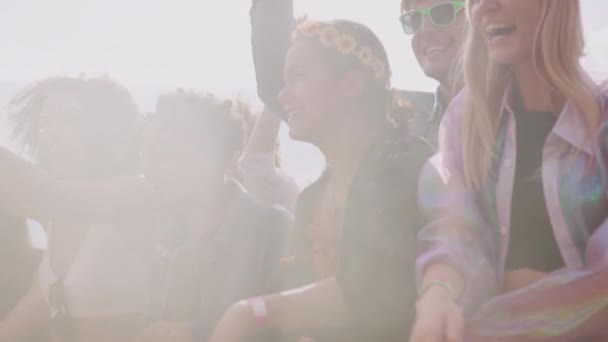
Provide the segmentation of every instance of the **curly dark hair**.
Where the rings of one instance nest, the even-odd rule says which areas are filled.
[[[85,133],[86,141],[82,141],[89,151],[91,170],[102,174],[113,173],[117,170],[106,169],[116,167],[116,163],[111,162],[115,157],[117,151],[126,152],[127,159],[121,166],[135,165],[137,153],[137,138],[139,115],[137,107],[128,90],[107,77],[95,78],[51,77],[36,82],[27,87],[19,93],[9,102],[8,107],[9,116],[15,126],[13,132],[13,139],[17,141],[33,159],[37,159],[39,149],[40,115],[46,100],[54,96],[61,95],[68,96],[73,103],[78,109],[78,116],[75,120],[77,127]]]
[[[152,119],[161,120],[163,128],[171,129],[182,135],[193,137],[200,137],[201,148],[210,146],[219,148],[221,158],[218,162],[222,166],[224,171],[229,172],[236,170],[237,161],[243,151],[248,133],[246,127],[251,115],[243,115],[243,104],[236,101],[221,99],[210,93],[179,90],[172,93],[160,95],[157,101],[156,112],[152,115]]]

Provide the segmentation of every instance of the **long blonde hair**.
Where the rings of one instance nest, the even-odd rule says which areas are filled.
[[[572,104],[582,114],[589,132],[593,133],[598,129],[602,110],[600,98],[591,80],[579,63],[584,51],[584,41],[579,0],[564,0],[558,1],[542,0],[542,17],[535,35],[533,57],[536,69],[546,80],[556,93]],[[492,64],[482,34],[474,27],[470,27],[467,36],[464,55],[464,77],[469,92],[466,100],[462,122],[462,145],[465,180],[470,189],[479,189],[490,174],[496,154],[496,133],[502,102],[511,74],[510,66]],[[467,0],[467,16],[471,18],[472,0]]]

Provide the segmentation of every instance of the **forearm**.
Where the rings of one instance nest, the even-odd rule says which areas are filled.
[[[513,292],[494,297],[484,303],[471,321],[471,332],[476,336],[486,337],[503,336],[517,340],[524,338],[558,341],[567,341],[590,336],[605,335],[606,331],[605,321],[608,317],[608,267],[605,260],[606,238],[608,231],[608,224],[604,223],[595,232],[587,242],[585,267],[566,267],[548,274]]]
[[[39,333],[49,323],[49,312],[48,307],[42,296],[42,291],[37,280],[35,280],[27,294],[23,297],[15,307],[0,323],[0,341],[24,341],[29,339]]]
[[[263,153],[275,152],[278,132],[280,127],[280,120],[277,114],[271,108],[265,107],[257,120],[245,149],[243,158],[247,158],[248,156]]]
[[[135,176],[125,178],[100,182],[58,181],[35,166],[20,158],[4,148],[0,148],[0,168],[2,175],[0,179],[0,203],[6,210],[23,216],[40,220],[54,219],[87,220],[107,220],[114,219],[119,215],[128,214],[133,210],[144,208],[152,205],[154,200],[152,191]]]
[[[565,269],[552,273],[529,285],[514,292],[495,297],[485,303],[472,321],[471,326],[475,335],[480,336],[490,336],[527,337],[542,339],[559,340],[569,338],[594,335],[603,333],[607,330],[602,323],[608,318],[608,291],[608,268],[594,270],[572,269]]]
[[[289,332],[306,331],[322,328],[340,326],[346,324],[349,316],[347,312],[342,292],[335,277],[321,282],[298,289],[266,297],[265,299],[268,310],[268,327],[272,329],[278,329]]]
[[[264,297],[263,299],[266,310],[265,329],[288,335],[338,326],[346,323],[348,318],[341,292],[335,279],[331,279],[295,290]],[[218,324],[210,340],[212,342],[220,342],[243,341],[257,329],[255,316],[249,301],[245,300],[234,305],[226,312]]]
[[[508,272],[505,276],[504,287],[504,292],[506,293],[514,291],[518,289],[523,288],[541,279],[547,274],[529,269],[519,269]]]
[[[296,200],[299,193],[299,189],[294,179],[275,166],[276,152],[276,146],[277,137],[280,126],[280,119],[271,109],[266,108],[259,117],[254,128],[245,151],[239,163],[243,178],[243,184],[251,194],[263,201],[272,204],[278,204],[293,212]]]
[[[532,334],[523,334],[515,336],[511,336],[502,340],[497,339],[496,341],[503,342],[521,342],[544,341],[559,342],[582,341],[608,341],[608,325],[605,323],[608,322],[608,309],[603,309],[584,322],[582,322],[579,326],[560,336],[554,336],[547,334],[540,334],[536,335]]]
[[[555,336],[547,334],[525,334],[513,335],[505,337],[494,337],[478,336],[473,339],[475,340],[485,341],[489,339],[496,342],[525,342],[544,341],[559,342],[582,341],[608,341],[608,327],[605,322],[608,322],[608,309],[604,309],[596,314],[576,328],[560,336]]]
[[[459,171],[455,167],[446,167],[445,163],[450,164],[439,154],[431,158],[421,173],[419,180],[418,202],[426,224],[417,234],[417,245],[416,272],[418,288],[421,289],[425,282],[437,280],[424,274],[435,264],[449,264],[460,276],[449,275],[453,272],[448,270],[448,275],[451,279],[458,296],[459,303],[466,317],[475,312],[482,302],[502,291],[503,285],[497,258],[498,245],[492,224],[487,222],[483,208],[479,207],[477,193],[468,191]],[[439,271],[435,276],[442,276]],[[450,173],[449,178],[445,173]]]

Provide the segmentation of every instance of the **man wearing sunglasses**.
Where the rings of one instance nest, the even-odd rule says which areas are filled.
[[[462,86],[456,76],[456,70],[459,66],[459,54],[464,42],[464,32],[466,25],[464,10],[465,5],[464,1],[428,0],[402,0],[400,20],[404,31],[407,35],[412,35],[411,43],[412,49],[422,69],[427,76],[439,82],[435,97],[435,109],[429,117],[418,117],[415,123],[416,129],[436,144],[439,125],[445,110],[455,94],[459,91]],[[463,318],[460,309],[455,304],[447,312],[437,311],[428,311],[422,312],[416,309],[416,320],[410,341],[415,342],[422,341],[457,341],[456,336],[460,336],[459,325]],[[428,293],[435,291],[442,291],[441,295],[451,295],[451,287],[434,286],[423,291],[418,300],[418,304],[423,300],[429,300]],[[433,304],[419,307],[434,308]]]
[[[405,33],[412,36],[411,46],[419,64],[427,76],[439,82],[435,97],[435,108],[429,116],[418,116],[415,121],[416,132],[436,144],[438,127],[444,112],[452,98],[460,89],[461,85],[456,75],[457,63],[459,59],[459,53],[463,44],[465,24],[464,1],[428,0],[402,0],[400,21]]]

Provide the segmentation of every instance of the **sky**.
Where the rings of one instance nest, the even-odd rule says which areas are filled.
[[[12,89],[31,81],[52,75],[79,75],[83,73],[89,76],[109,75],[131,90],[143,111],[152,111],[156,95],[179,87],[213,91],[224,96],[238,95],[255,102],[255,82],[249,42],[250,33],[248,11],[252,0],[0,0],[0,84]],[[422,74],[411,52],[409,38],[403,34],[397,20],[400,0],[295,0],[296,15],[320,19],[344,18],[363,22],[372,28],[384,42],[394,72],[393,86],[406,89],[433,90],[436,84]],[[608,76],[608,22],[604,19],[608,10],[608,0],[582,0],[588,48],[585,64],[596,74]],[[288,141],[285,130],[281,132],[287,168],[302,184],[312,180],[322,167],[322,160],[314,148]],[[0,119],[0,136],[11,127]]]
[[[0,0],[0,79],[23,82],[54,74],[108,74],[123,82],[133,86],[184,86],[225,89],[247,89],[255,87],[250,51],[248,13],[250,0]],[[405,88],[433,88],[433,82],[425,78],[417,66],[409,48],[409,38],[403,35],[397,20],[400,0],[295,0],[296,14],[322,19],[345,18],[360,21],[368,25],[381,37],[387,48],[395,74],[394,85]],[[585,14],[587,34],[594,68],[608,68],[608,23],[600,16],[608,11],[608,2],[604,0],[581,0]]]
[[[93,75],[107,73],[119,80],[132,85],[185,86],[227,89],[255,87],[249,40],[250,29],[248,15],[250,0],[52,0],[0,0],[0,45],[4,61],[0,67],[0,76],[6,80],[19,81],[41,78],[49,74],[76,74],[83,72]],[[415,64],[395,62],[413,60],[408,47],[409,41],[402,33],[397,21],[399,0],[380,0],[364,2],[333,0],[295,0],[297,15],[306,13],[315,18],[346,18],[361,21],[371,26],[386,41],[395,69],[395,74],[412,76],[399,78],[402,85],[420,85],[421,80],[428,89],[433,83],[424,78]]]
[[[83,74],[90,76],[108,75],[130,89],[142,111],[153,111],[156,95],[179,88],[212,91],[223,96],[240,96],[255,103],[255,79],[249,41],[250,30],[248,13],[251,0],[0,0],[0,144],[14,148],[8,137],[11,128],[3,112],[5,102],[25,84],[52,75],[77,76]],[[411,51],[409,38],[403,34],[398,22],[400,0],[293,0],[297,16],[307,15],[316,19],[348,19],[362,22],[374,30],[384,43],[393,69],[393,86],[404,89],[433,90],[436,84],[422,74]],[[584,63],[598,78],[608,78],[608,0],[581,0],[587,43],[587,56]],[[288,140],[287,130],[284,126],[280,134],[284,163],[287,171],[303,186],[315,179],[323,167],[323,160],[316,148]],[[44,238],[39,229],[33,233],[34,245],[44,247]]]

